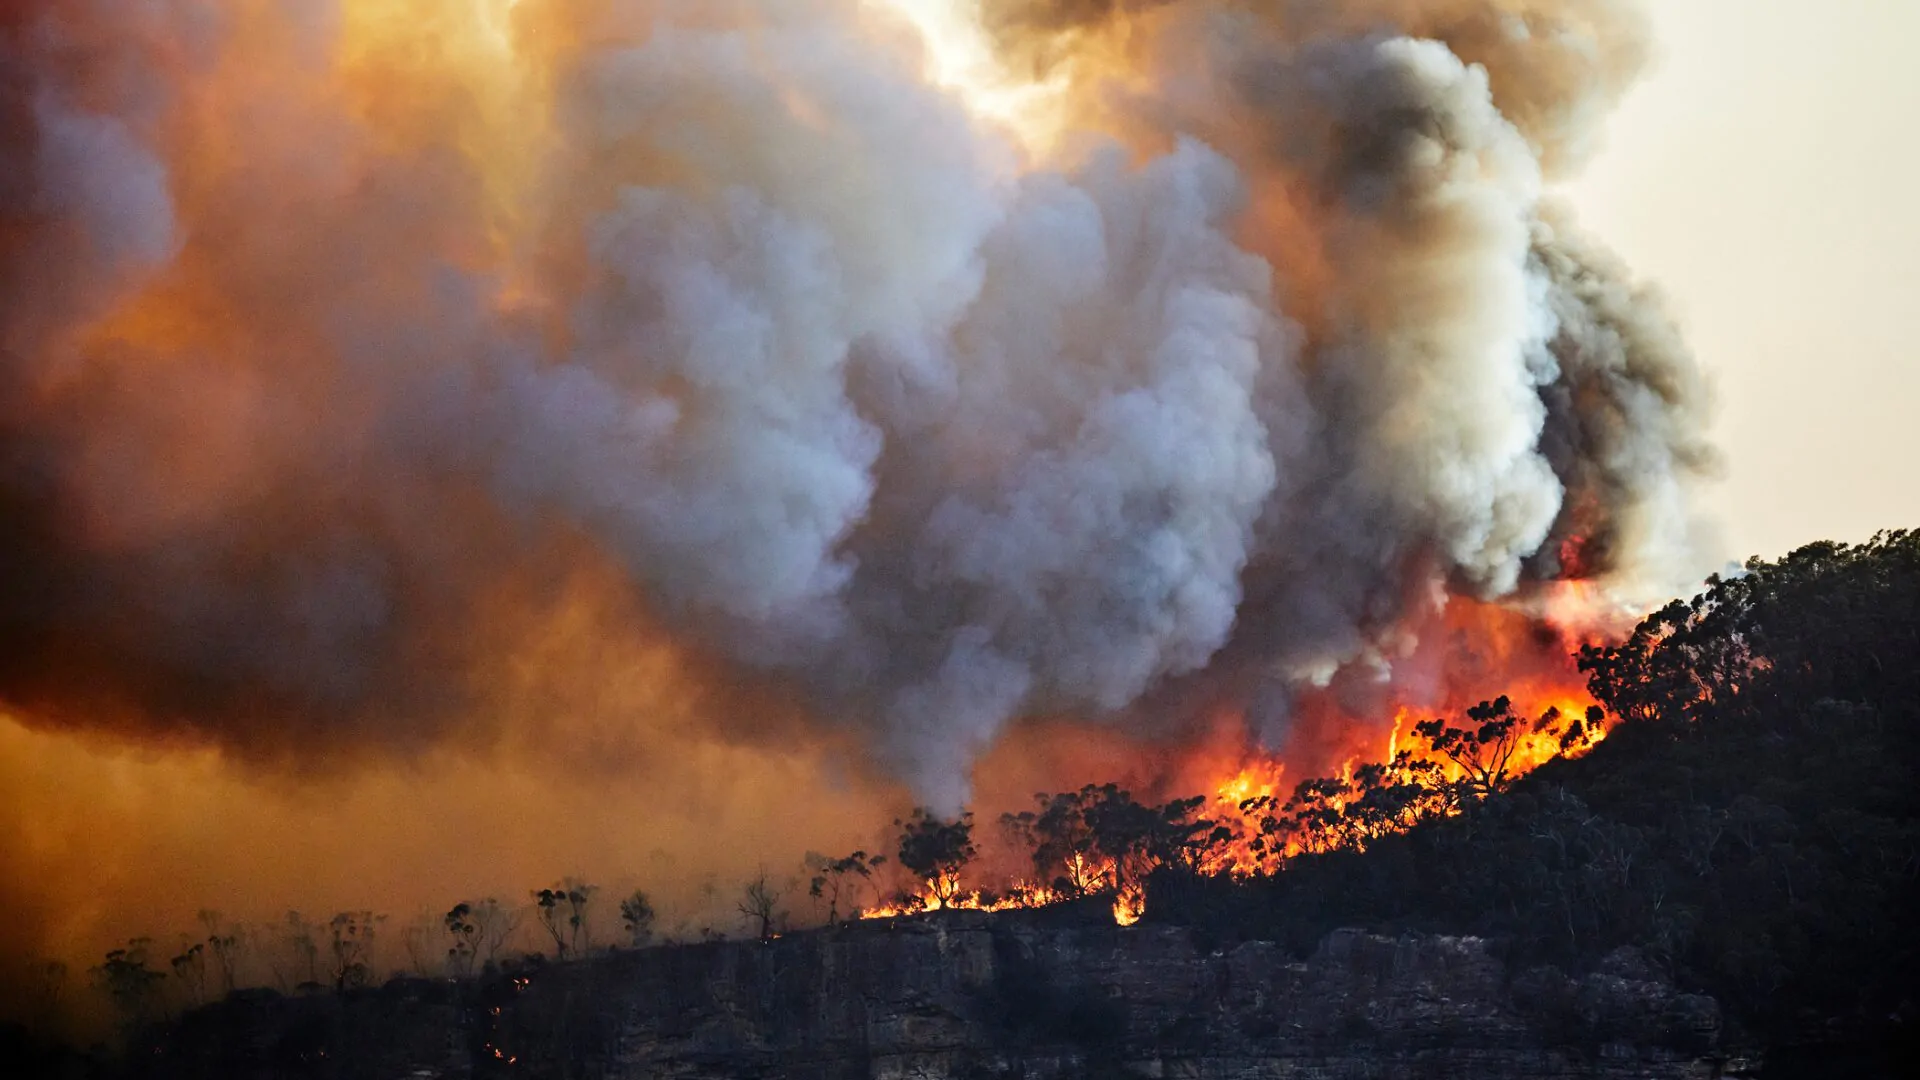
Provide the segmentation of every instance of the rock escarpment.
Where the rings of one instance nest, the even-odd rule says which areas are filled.
[[[1333,1080],[1394,1077],[1633,1078],[1710,1076],[1719,1014],[1711,1000],[1680,994],[1624,957],[1579,980],[1542,968],[1513,975],[1479,940],[1432,937],[1389,939],[1348,931],[1331,936],[1304,962],[1259,941],[1207,951],[1184,928],[1048,924],[1048,920],[957,913],[808,934],[763,945],[727,944],[634,954],[603,967],[551,972],[504,1011],[492,1042],[521,1060],[551,1059],[566,1053],[548,1037],[556,1012],[596,1002],[606,1016],[588,1041],[602,1043],[608,1075],[624,1077],[762,1077],[801,1080],[937,1077],[1312,1077]]]
[[[726,942],[636,952],[499,979],[482,993],[424,983],[411,998],[380,1007],[321,1001],[281,1003],[287,1008],[334,1009],[331,1021],[306,1020],[307,1042],[294,1049],[256,1031],[246,1040],[214,1023],[198,1040],[175,1039],[159,1056],[175,1074],[263,1075],[264,1061],[210,1060],[243,1045],[289,1055],[329,1075],[544,1076],[795,1080],[1150,1077],[1344,1080],[1459,1077],[1475,1080],[1654,1080],[1718,1076],[1719,1012],[1712,1000],[1680,993],[1623,954],[1577,980],[1548,968],[1513,973],[1478,939],[1336,933],[1303,962],[1259,941],[1208,949],[1182,928],[1102,926],[1068,919],[959,913],[792,935],[770,943]],[[386,1035],[352,1033],[367,1023],[400,1027]]]

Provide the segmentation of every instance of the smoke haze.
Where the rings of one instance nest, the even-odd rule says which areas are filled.
[[[828,0],[41,0],[0,19],[0,747],[20,879],[95,880],[99,899],[77,907],[17,890],[23,948],[73,948],[135,909],[340,903],[438,904],[502,878],[518,889],[579,867],[630,866],[692,912],[702,879],[853,842],[911,799],[953,809],[995,774],[974,764],[1045,718],[1177,741],[1232,712],[1284,753],[1299,693],[1355,675],[1386,681],[1448,595],[1521,605],[1570,578],[1628,603],[1669,594],[1701,569],[1689,492],[1712,470],[1702,380],[1657,299],[1552,204],[1547,185],[1575,170],[1648,51],[1635,9],[1605,0],[1357,0],[1335,4],[985,2],[979,20],[997,69],[958,86],[913,22],[930,5]],[[988,107],[1008,88],[1032,90],[1055,122],[1044,134]]]

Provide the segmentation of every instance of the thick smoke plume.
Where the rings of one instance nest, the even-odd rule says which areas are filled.
[[[911,21],[931,5],[850,0],[29,0],[0,18],[0,701],[27,727],[214,746],[283,774],[462,748],[655,763],[691,739],[817,747],[871,759],[936,805],[961,801],[972,762],[1023,717],[1071,717],[1166,733],[1225,702],[1283,747],[1294,695],[1357,667],[1385,671],[1446,594],[1523,602],[1546,583],[1575,577],[1619,596],[1664,592],[1697,569],[1688,491],[1709,468],[1700,377],[1658,302],[1551,204],[1546,185],[1576,167],[1647,53],[1641,19],[1611,0],[1351,0],[1342,3],[1094,2],[981,5],[996,70],[956,86]],[[1061,119],[1040,137],[987,105],[1024,86]]]

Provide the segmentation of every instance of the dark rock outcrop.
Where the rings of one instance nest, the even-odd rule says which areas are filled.
[[[414,1015],[443,1029],[376,1036],[390,1053],[374,1067],[367,1054],[306,1048],[301,1066],[328,1075],[350,1075],[326,1062],[367,1061],[368,1076],[565,1076],[795,1080],[1153,1077],[1205,1080],[1412,1080],[1416,1078],[1638,1080],[1716,1076],[1719,1012],[1712,1000],[1679,993],[1625,951],[1582,978],[1545,968],[1513,973],[1479,939],[1334,933],[1304,962],[1260,941],[1206,951],[1186,929],[1149,925],[1127,928],[1052,915],[955,913],[797,934],[768,943],[727,942],[664,948],[545,968],[467,991],[463,1005],[417,1002]],[[213,1060],[242,1046],[277,1046],[275,1034],[255,1029],[245,1040],[230,1031],[213,1045],[175,1038],[157,1054],[156,1069],[171,1075],[271,1075],[254,1062]],[[350,1039],[355,1025],[336,1015],[327,1024],[306,1018],[305,1029]],[[392,1010],[373,1009],[368,1021],[393,1018]]]

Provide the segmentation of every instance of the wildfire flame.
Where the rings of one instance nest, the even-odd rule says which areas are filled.
[[[1201,816],[1225,833],[1205,845],[1195,866],[1202,874],[1245,877],[1279,873],[1288,860],[1340,842],[1361,845],[1430,817],[1458,814],[1462,807],[1447,793],[1461,786],[1493,790],[1555,758],[1583,756],[1608,733],[1572,659],[1577,646],[1607,640],[1619,629],[1603,596],[1583,583],[1559,583],[1523,604],[1494,604],[1455,599],[1426,636],[1446,643],[1446,654],[1432,659],[1452,683],[1383,705],[1393,724],[1381,735],[1379,727],[1325,702],[1308,704],[1308,745],[1342,746],[1329,768],[1290,769],[1289,750],[1244,752],[1228,759],[1208,758],[1206,749],[1193,749],[1199,764],[1184,775],[1213,775]],[[1152,866],[1121,870],[1113,862],[1076,853],[1062,863],[1058,875],[1067,890],[1017,880],[1003,892],[963,891],[956,880],[927,880],[907,897],[862,911],[861,918],[891,918],[941,910],[1001,911],[1044,907],[1082,896],[1111,894],[1114,921],[1124,927],[1141,921],[1147,908],[1143,879]],[[1397,785],[1424,792],[1395,815],[1367,822],[1364,834],[1325,835],[1315,823],[1343,819],[1367,791]],[[1470,711],[1496,689],[1505,691],[1506,710],[1493,716],[1497,738],[1483,741]],[[1444,731],[1462,726],[1470,737],[1443,747]],[[1326,779],[1289,783],[1302,774]]]
[[[923,914],[943,910],[968,910],[990,912],[1047,907],[1069,898],[1050,888],[1023,881],[1017,882],[1004,894],[994,895],[977,890],[943,899],[938,888],[931,881],[920,891],[904,899],[862,910],[858,916],[864,920],[881,919]]]
[[[1521,714],[1584,715],[1566,653],[1609,619],[1604,593],[1690,574],[1689,487],[1710,472],[1693,361],[1647,291],[1540,195],[1630,80],[1637,20],[1525,4],[1529,34],[1498,33],[1508,0],[1356,6],[940,0],[338,0],[325,15],[253,0],[141,4],[23,0],[0,14],[0,159],[21,164],[0,187],[1,498],[9,512],[0,567],[29,586],[0,615],[0,789],[11,789],[25,882],[93,881],[97,864],[142,858],[78,911],[17,889],[31,946],[75,951],[120,921],[183,922],[214,904],[264,911],[302,889],[330,896],[375,874],[373,903],[409,905],[447,890],[412,852],[450,850],[500,868],[548,859],[601,876],[620,849],[664,852],[676,901],[707,904],[700,884],[863,828],[907,786],[929,805],[996,804],[1095,769],[1152,799],[1194,795],[1234,839],[1204,857],[1216,873],[1267,873],[1314,842],[1266,829],[1307,777],[1340,789],[1415,764],[1464,775],[1453,757],[1401,762],[1420,725],[1506,692]],[[922,881],[876,915],[1110,899],[1122,924],[1142,917],[1144,867],[1130,855],[1018,870],[1041,881]],[[633,842],[563,847],[518,827],[532,811],[624,822]],[[1546,729],[1521,733],[1509,773],[1570,749]],[[1012,759],[1047,740],[1067,747],[1052,761]]]

